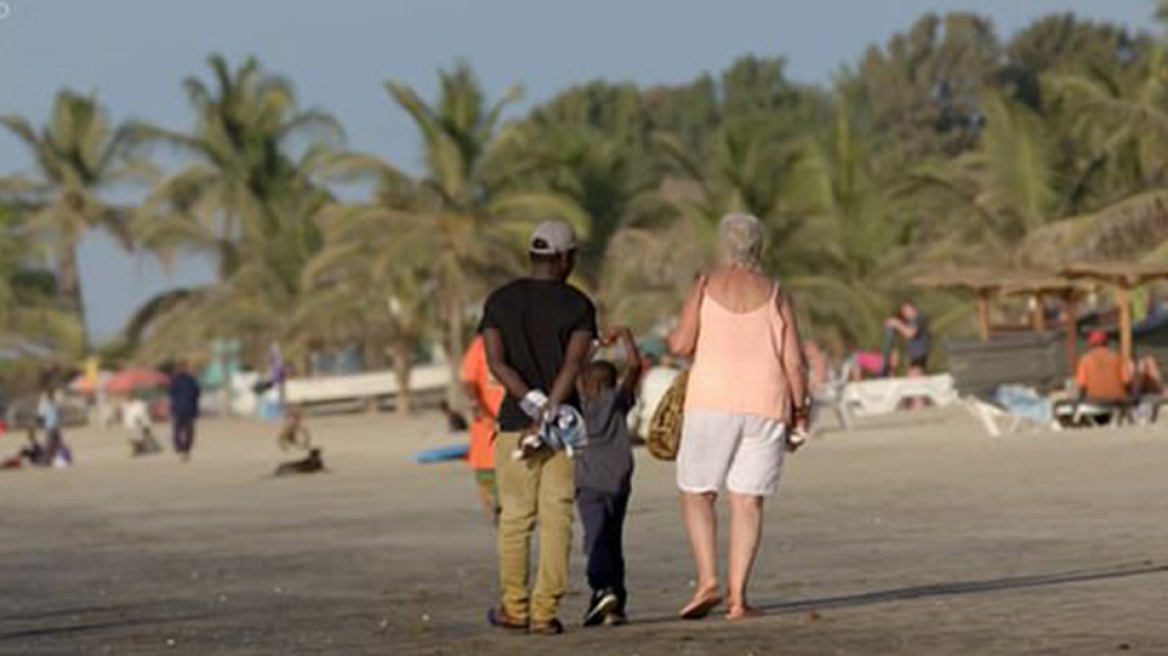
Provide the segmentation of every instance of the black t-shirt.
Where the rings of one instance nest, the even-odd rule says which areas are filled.
[[[562,365],[571,334],[584,331],[591,336],[596,336],[596,319],[594,305],[586,295],[568,284],[556,281],[526,278],[514,281],[493,292],[486,302],[481,329],[497,329],[501,332],[506,363],[518,372],[528,386],[548,394]],[[519,431],[528,427],[532,421],[519,407],[519,400],[508,394],[501,407],[498,418],[499,428],[504,431]],[[574,391],[565,403],[580,408],[578,399]]]

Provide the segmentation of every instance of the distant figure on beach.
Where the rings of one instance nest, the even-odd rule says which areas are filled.
[[[285,418],[277,437],[277,444],[281,451],[286,451],[290,449],[297,449],[307,451],[312,447],[312,434],[304,424],[301,411],[297,406],[290,406],[285,413]]]
[[[26,445],[20,449],[17,453],[0,463],[0,469],[19,469],[26,463],[30,466],[46,466],[50,464],[45,448],[37,441],[35,428],[28,428],[26,435]]]
[[[132,436],[129,441],[132,457],[137,457],[156,454],[161,452],[162,448],[153,434],[152,425],[147,404],[143,399],[134,399],[122,405],[123,426],[131,431]]]
[[[931,343],[927,317],[921,313],[912,299],[906,299],[901,302],[897,312],[885,321],[884,345],[883,352],[885,369],[883,375],[891,375],[891,352],[897,339],[903,341],[905,354],[907,361],[907,377],[918,377],[924,375],[927,364]]]
[[[493,524],[498,523],[499,505],[494,452],[497,427],[496,418],[507,392],[491,373],[488,365],[484,340],[481,334],[477,334],[469,346],[461,363],[461,376],[462,388],[469,404],[472,416],[470,427],[470,444],[467,458],[475,479],[484,513]]]
[[[45,384],[38,402],[37,414],[39,423],[45,432],[44,457],[45,464],[55,467],[69,467],[72,463],[72,452],[66,444],[64,439],[62,423],[62,413],[59,400],[59,393],[51,380]]]
[[[278,342],[273,342],[270,346],[268,355],[269,375],[268,380],[271,386],[276,388],[279,407],[282,412],[286,399],[286,382],[288,375],[288,366],[283,356],[281,348]]]
[[[892,371],[896,369],[899,362],[898,351],[892,350],[886,358],[882,353],[877,351],[855,350],[850,354],[851,366],[849,378],[853,381],[859,381],[871,378],[884,377],[886,371]]]
[[[1134,375],[1130,384],[1132,397],[1140,404],[1141,409],[1152,423],[1156,423],[1162,405],[1168,403],[1165,393],[1161,370],[1158,362],[1153,354],[1145,354],[1137,360],[1134,369]]]
[[[628,594],[625,585],[625,566],[623,552],[623,528],[629,500],[634,463],[627,416],[636,403],[637,390],[644,364],[632,332],[625,328],[607,331],[601,343],[608,347],[619,340],[624,347],[626,358],[624,373],[620,377],[614,364],[604,360],[593,361],[586,368],[580,380],[582,410],[588,435],[588,445],[574,456],[577,507],[584,530],[585,551],[588,556],[587,577],[592,593],[583,623],[585,627],[625,623]]]
[[[679,321],[668,342],[673,352],[694,357],[685,399],[685,413],[677,465],[677,482],[681,491],[683,512],[695,562],[697,589],[678,614],[684,619],[701,619],[722,603],[718,580],[715,500],[723,486],[729,490],[730,519],[727,618],[735,621],[760,613],[747,603],[746,586],[760,542],[763,501],[777,490],[785,450],[793,450],[803,443],[807,428],[809,405],[806,367],[794,313],[778,284],[762,273],[763,225],[756,217],[733,213],[723,218],[719,228],[720,266],[711,276],[699,278],[683,307]]]
[[[169,393],[173,434],[174,449],[184,463],[189,461],[195,437],[195,430],[198,417],[201,392],[199,383],[190,373],[187,363],[181,361],[176,364],[175,371],[170,384]]]
[[[1135,374],[1131,384],[1133,395],[1140,397],[1164,395],[1164,388],[1161,370],[1156,358],[1150,354],[1145,354],[1138,359],[1135,368]]]
[[[536,227],[529,242],[530,275],[497,289],[488,297],[481,325],[490,371],[508,392],[499,411],[495,454],[501,509],[498,536],[501,603],[487,615],[492,625],[546,635],[560,634],[564,628],[557,617],[560,600],[567,590],[574,494],[573,465],[564,450],[542,449],[522,461],[510,458],[527,432],[537,429],[546,417],[558,415],[561,404],[580,409],[575,384],[587,361],[596,331],[596,312],[590,298],[566,282],[574,267],[577,243],[573,228],[564,222],[546,222]],[[528,590],[531,540],[535,527],[539,527],[539,560],[534,589]]]
[[[1128,383],[1131,378],[1131,373],[1127,365],[1119,354],[1109,348],[1107,334],[1099,329],[1088,334],[1088,351],[1080,357],[1076,369],[1075,380],[1082,400],[1103,403],[1125,402],[1128,398]]]

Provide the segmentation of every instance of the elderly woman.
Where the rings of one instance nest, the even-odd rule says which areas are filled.
[[[730,520],[727,619],[736,620],[758,614],[746,601],[746,587],[760,541],[763,500],[777,489],[784,452],[798,447],[806,427],[808,404],[806,369],[793,312],[779,285],[760,271],[764,229],[757,217],[732,213],[722,219],[719,230],[721,266],[709,276],[700,277],[682,309],[678,325],[668,339],[674,353],[694,357],[686,395],[682,437],[677,460],[677,475],[685,521],[695,560],[697,585],[694,596],[679,612],[683,619],[700,619],[722,603],[717,571],[715,499],[723,486],[729,491]]]

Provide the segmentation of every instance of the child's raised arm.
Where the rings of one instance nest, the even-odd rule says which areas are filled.
[[[643,362],[641,354],[632,331],[626,327],[613,328],[608,331],[605,341],[610,344],[620,340],[625,351],[627,360],[624,375],[619,383],[621,392],[634,398],[643,372]]]

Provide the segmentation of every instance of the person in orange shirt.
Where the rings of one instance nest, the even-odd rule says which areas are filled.
[[[473,470],[484,510],[490,521],[497,522],[499,507],[495,473],[494,443],[497,429],[495,420],[506,393],[502,385],[493,378],[487,363],[484,341],[481,335],[475,335],[462,360],[461,375],[463,390],[469,402],[473,417],[470,427],[471,442],[467,460]]]
[[[1088,401],[1109,402],[1123,402],[1129,399],[1128,386],[1131,376],[1130,368],[1120,355],[1109,348],[1107,335],[1102,331],[1092,331],[1088,337],[1089,350],[1079,359],[1076,371],[1075,379],[1083,399]]]

